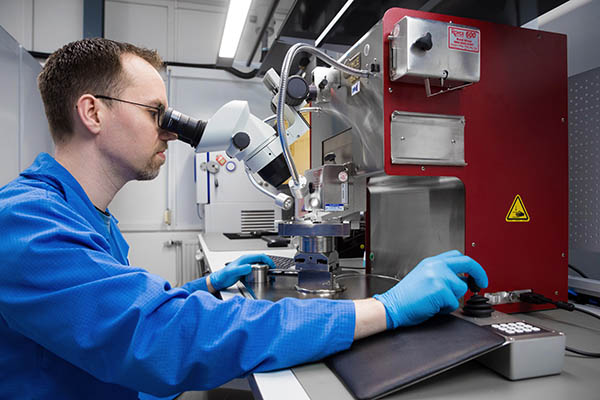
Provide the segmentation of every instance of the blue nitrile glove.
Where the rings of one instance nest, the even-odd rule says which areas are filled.
[[[488,284],[487,275],[481,266],[474,260],[456,250],[452,250],[433,257],[424,259],[395,286],[383,294],[373,296],[385,305],[388,329],[418,324],[438,313],[449,313],[455,310],[459,305],[458,299],[467,292],[467,284],[456,274],[461,273],[467,273],[473,277],[479,287],[486,288]]]
[[[275,267],[273,260],[264,254],[249,254],[240,257],[226,265],[223,269],[214,272],[210,274],[210,282],[214,289],[218,291],[231,286],[244,276],[248,275],[252,271],[251,264],[267,264],[271,268]]]

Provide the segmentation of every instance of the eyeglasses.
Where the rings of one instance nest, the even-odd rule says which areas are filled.
[[[155,110],[156,114],[156,122],[158,127],[160,127],[160,122],[163,115],[165,111],[164,105],[157,106],[153,106],[134,102],[126,100],[111,97],[102,95],[93,95],[97,98],[101,99],[112,100],[126,103]]]

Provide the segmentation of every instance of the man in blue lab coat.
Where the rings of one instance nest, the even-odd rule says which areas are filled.
[[[0,190],[0,371],[0,398],[122,399],[137,398],[140,391],[162,396],[188,390],[214,388],[230,380],[252,372],[272,370],[318,359],[349,347],[352,341],[381,331],[419,323],[438,312],[448,312],[456,308],[467,287],[455,274],[465,272],[472,274],[481,287],[488,286],[485,272],[475,261],[454,251],[423,260],[409,275],[389,291],[375,298],[353,301],[283,299],[277,303],[240,298],[223,301],[213,295],[249,272],[251,262],[268,261],[261,255],[243,257],[222,270],[175,289],[163,279],[127,262],[128,246],[107,206],[127,181],[154,179],[165,160],[166,145],[177,136],[158,127],[159,113],[167,106],[166,89],[159,73],[162,63],[156,52],[104,39],[88,39],[67,44],[49,57],[39,77],[39,85],[56,150],[54,157],[42,153],[19,177]]]

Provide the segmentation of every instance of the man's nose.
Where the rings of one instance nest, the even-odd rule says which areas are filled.
[[[162,129],[160,131],[160,135],[163,140],[168,141],[176,140],[178,137],[179,136],[175,133]]]

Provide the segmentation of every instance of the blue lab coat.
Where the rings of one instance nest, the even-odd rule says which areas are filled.
[[[224,302],[208,293],[203,277],[180,288],[172,288],[167,281],[138,267],[130,266],[127,259],[128,247],[117,226],[117,221],[111,215],[108,227],[75,178],[48,154],[42,153],[20,177],[0,189],[0,373],[0,398],[121,399],[137,398],[139,391],[161,396],[192,389],[202,390],[216,387],[232,379],[253,372],[272,370],[318,359],[349,347],[353,339],[355,321],[354,306],[351,301],[310,300],[285,299],[275,303],[238,297]]]

